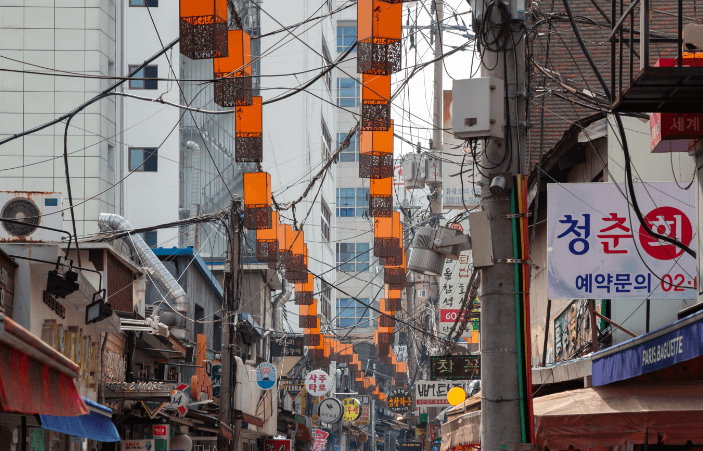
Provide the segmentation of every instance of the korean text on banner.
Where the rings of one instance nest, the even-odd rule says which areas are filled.
[[[547,238],[548,244],[548,297],[554,299],[690,299],[696,297],[696,260],[676,246],[656,239],[646,233],[622,193],[626,192],[626,184],[600,183],[580,183],[576,184],[548,184]],[[635,191],[641,211],[648,226],[655,232],[672,237],[690,247],[695,234],[696,222],[696,207],[695,190],[680,190],[674,182],[635,183]]]

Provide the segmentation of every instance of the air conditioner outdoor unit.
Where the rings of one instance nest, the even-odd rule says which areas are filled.
[[[25,223],[19,224],[0,220],[0,242],[52,242],[61,241],[63,233],[36,227],[41,226],[61,230],[62,226],[63,215],[61,211],[62,207],[62,194],[58,192],[26,192],[0,191],[0,218]]]

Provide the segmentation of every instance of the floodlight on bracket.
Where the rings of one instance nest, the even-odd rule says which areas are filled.
[[[408,262],[408,269],[421,274],[439,276],[441,275],[445,260],[450,259],[457,260],[461,252],[472,248],[470,235],[464,234],[460,231],[452,228],[438,226],[437,228],[421,227],[418,229],[410,246],[411,250]]]

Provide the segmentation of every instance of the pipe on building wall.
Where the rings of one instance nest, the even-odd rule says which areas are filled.
[[[191,178],[190,201],[189,208],[191,217],[200,215],[199,195],[201,187],[200,184],[200,155],[201,151],[199,145],[195,142],[191,141],[187,141],[186,145],[187,149],[191,151]],[[193,227],[193,233],[191,237],[189,237],[189,245],[193,247],[193,249],[199,249],[199,225],[196,224],[190,227]]]
[[[274,299],[272,307],[272,327],[274,331],[282,331],[281,318],[281,306],[287,302],[290,298],[293,292],[293,286],[286,279],[282,279],[282,290],[280,294]]]
[[[185,316],[188,314],[188,302],[185,292],[176,280],[145,242],[139,234],[131,234],[129,239],[124,240],[133,252],[136,253],[145,269],[151,277],[167,294],[172,303],[171,305],[175,311]],[[133,226],[124,218],[118,214],[100,213],[98,220],[98,224],[101,230],[107,229],[117,231],[127,231],[134,230]],[[177,324],[167,324],[173,326]]]

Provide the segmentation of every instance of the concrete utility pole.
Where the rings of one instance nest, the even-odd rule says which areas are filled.
[[[226,314],[223,317],[223,335],[221,389],[219,410],[220,426],[220,432],[217,438],[217,449],[222,451],[238,450],[239,433],[242,422],[237,421],[237,426],[231,429],[236,383],[236,362],[235,358],[236,336],[235,332],[236,314],[235,307],[238,290],[238,283],[240,244],[242,230],[238,220],[241,203],[232,200],[229,218],[229,234],[227,254],[225,265],[224,296]],[[231,434],[231,440],[225,436]]]
[[[508,263],[504,260],[514,259],[513,248],[512,221],[505,216],[511,214],[510,191],[500,195],[492,195],[488,189],[490,181],[484,175],[482,189],[482,208],[490,214],[494,265],[482,268],[481,321],[482,388],[481,413],[482,426],[481,439],[482,449],[494,451],[515,451],[522,441],[518,375],[518,366],[525,363],[518,362],[515,296],[515,263]],[[487,50],[483,55],[482,77],[489,76],[506,81],[505,92],[506,100],[505,125],[507,140],[490,139],[482,159],[483,167],[494,167],[496,162],[504,162],[492,170],[483,170],[484,174],[499,172],[517,174],[525,151],[524,127],[525,113],[525,62],[524,39],[509,35],[500,37],[502,42],[507,42],[507,50],[498,52]],[[493,27],[486,23],[486,41],[493,42],[492,48],[498,47],[496,40],[503,27]],[[495,24],[501,23],[500,7],[496,6],[487,20]]]
[[[434,71],[434,90],[433,113],[433,150],[441,152],[443,150],[442,141],[442,129],[443,123],[442,119],[443,113],[442,109],[443,93],[443,63],[441,59],[434,63],[433,67]],[[444,4],[443,0],[434,0],[432,9],[436,16],[431,20],[436,21],[436,26],[433,31],[435,36],[434,41],[434,57],[439,58],[443,52],[442,24],[443,18],[443,8]]]
[[[375,434],[376,430],[375,425],[375,415],[376,417],[375,408],[375,401],[373,396],[369,396],[370,400],[370,420],[371,432],[369,440],[370,440],[370,451],[376,451],[376,438]]]

